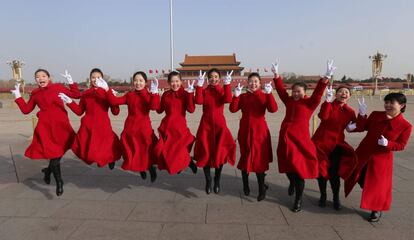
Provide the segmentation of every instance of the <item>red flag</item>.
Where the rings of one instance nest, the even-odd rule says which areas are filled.
[[[165,70],[163,68],[162,73],[163,74],[165,74]]]
[[[153,72],[153,70],[150,69],[149,72],[151,75]]]
[[[266,68],[264,68],[264,72],[268,72]]]
[[[155,70],[155,73],[158,74],[158,70]]]
[[[259,70],[261,69],[257,68],[257,72],[261,71]]]
[[[171,73],[171,69],[169,69],[168,72]]]

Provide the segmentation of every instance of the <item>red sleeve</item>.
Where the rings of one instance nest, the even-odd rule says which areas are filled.
[[[155,109],[159,115],[160,114],[163,113],[165,110],[165,92],[164,92],[161,98],[161,101],[159,107],[156,109]]]
[[[14,100],[23,114],[30,114],[28,113],[32,112],[36,105],[33,95],[31,95],[29,100],[27,104],[24,99],[21,97],[20,97]]]
[[[76,83],[74,83],[69,85],[69,89],[65,87],[62,84],[62,92],[68,96],[68,97],[76,99],[79,99],[81,96],[78,86]]]
[[[372,117],[372,112],[368,118],[365,114],[365,116],[362,116],[358,114],[358,116],[356,120],[356,124],[357,128],[352,132],[362,132],[367,130],[368,128],[369,123]]]
[[[332,108],[332,103],[328,102],[325,101],[322,105],[319,113],[318,116],[322,121],[327,120],[329,118]]]
[[[203,105],[201,104],[203,104],[204,96],[203,97],[204,92],[203,87],[198,86],[196,87],[195,96],[195,104]]]
[[[225,84],[223,88],[224,90],[224,103],[231,103],[232,101],[232,97],[231,86],[230,84],[226,84],[226,86]]]
[[[277,92],[282,101],[285,105],[287,104],[289,100],[289,96],[287,92],[282,79],[280,75],[278,78],[275,78],[273,79],[275,86]]]
[[[310,106],[311,109],[316,109],[320,102],[324,92],[328,83],[327,79],[325,78],[321,78],[323,79],[320,79],[311,96],[309,100],[310,102],[309,106]]]
[[[276,112],[278,109],[278,107],[274,97],[273,94],[264,94],[266,95],[267,103],[267,110],[272,113]]]
[[[156,110],[160,108],[160,95],[158,94],[150,94],[150,110]]]
[[[239,96],[237,97],[233,97],[232,102],[230,104],[229,108],[230,112],[234,113],[238,111],[240,108],[240,99],[241,97]]]
[[[186,109],[189,113],[193,113],[195,110],[194,95],[195,94],[186,92]]]
[[[106,95],[107,99],[111,106],[116,106],[126,104],[126,94],[120,97],[116,97],[115,94],[114,96],[111,90],[107,90],[109,91],[106,91]]]
[[[387,144],[386,148],[392,151],[400,151],[404,150],[405,146],[406,146],[412,130],[412,126],[410,124],[400,135],[396,140],[397,141],[388,141],[388,146]]]
[[[112,114],[116,116],[117,115],[120,113],[120,110],[119,106],[110,106]]]
[[[85,105],[84,98],[81,98],[80,103],[79,101],[79,105],[74,101],[73,101],[70,103],[66,105],[77,115],[80,116],[85,112]]]

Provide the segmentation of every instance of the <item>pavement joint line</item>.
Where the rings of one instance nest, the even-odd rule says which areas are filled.
[[[17,170],[15,162],[13,155],[12,148],[10,144],[9,147],[10,153],[14,168],[16,177],[17,183],[20,183],[19,176],[18,178]]]
[[[279,210],[281,213],[287,225],[290,226],[289,222],[288,222],[287,218],[283,212],[281,208],[280,203],[278,207],[279,209]]]
[[[251,238],[248,225],[247,222],[245,225],[248,237],[249,240],[251,239]]]
[[[135,205],[128,214],[124,220],[124,221],[128,221],[128,220],[130,217],[133,211],[137,208],[138,204],[138,202],[135,202]]]
[[[331,225],[333,226],[330,226],[332,229],[341,240],[344,240],[337,230],[336,230],[335,226]]]
[[[207,224],[207,219],[208,209],[208,205],[209,205],[207,202],[206,207],[205,220],[205,224]]]

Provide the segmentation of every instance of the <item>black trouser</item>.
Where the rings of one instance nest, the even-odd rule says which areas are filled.
[[[206,180],[211,180],[210,169],[210,167],[208,166],[204,167],[203,168],[203,169]],[[224,165],[220,165],[220,167],[219,168],[215,168],[215,179],[219,179],[221,178],[221,174],[223,166]]]
[[[329,178],[329,180],[331,187],[334,196],[339,194],[340,184],[340,178],[338,174],[340,162],[341,153],[341,149],[340,148],[336,147],[329,157],[330,162],[330,166],[328,170]],[[321,194],[322,194],[326,195],[326,191],[327,181],[324,177],[320,176],[318,178],[318,183]]]
[[[294,186],[295,190],[295,200],[301,200],[303,194],[305,183],[304,179],[301,178],[298,174],[294,173],[286,173],[287,176],[291,184]]]

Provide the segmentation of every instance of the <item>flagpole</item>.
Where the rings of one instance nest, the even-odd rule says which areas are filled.
[[[173,45],[173,9],[172,11],[173,6],[173,2],[174,1],[170,0],[170,68],[172,72],[174,68],[173,56],[174,58],[173,53],[174,55],[173,50],[174,46]]]

